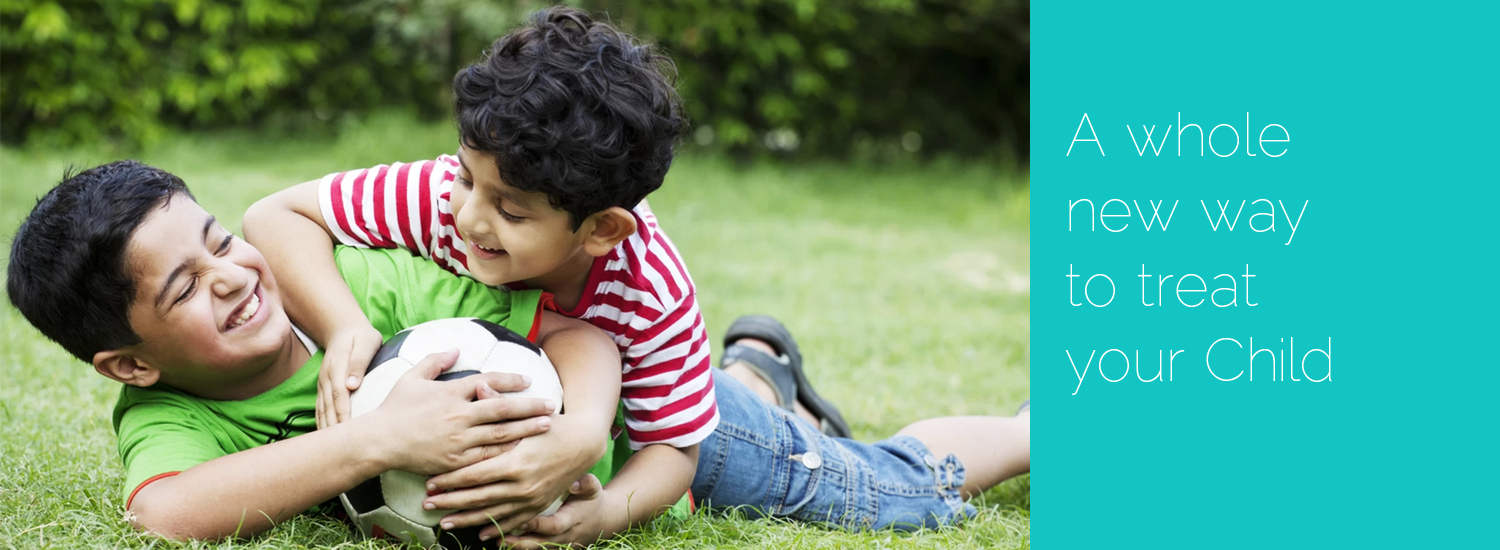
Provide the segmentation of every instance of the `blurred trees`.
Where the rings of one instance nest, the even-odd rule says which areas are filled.
[[[526,3],[394,0],[8,0],[0,5],[0,138],[7,142],[36,141],[60,145],[106,139],[148,144],[168,129],[267,123],[292,127],[326,126],[334,118],[387,105],[412,106],[433,117],[447,113],[447,86],[460,63],[476,56],[495,34],[510,26]]]
[[[302,128],[328,126],[332,120],[386,106],[404,106],[434,117],[446,116],[451,75],[526,15],[550,1],[379,0],[6,0],[0,7],[0,139],[63,145],[105,139],[147,144],[169,129],[251,124]],[[589,0],[572,2],[664,47],[678,64],[680,88],[695,127],[689,141],[741,155],[814,155],[866,159],[944,152],[964,155],[1013,154],[1025,160],[1029,104],[1029,13],[1025,0]]]
[[[975,155],[1006,146],[1025,159],[1029,108],[1029,4],[1019,0],[613,0],[594,3],[628,30],[652,38],[667,48],[679,65],[681,91],[697,127],[697,140],[743,151],[762,148],[783,153],[803,152],[870,158],[933,150]]]

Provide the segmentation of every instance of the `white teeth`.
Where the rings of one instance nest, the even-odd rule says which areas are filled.
[[[247,320],[252,317],[258,310],[260,303],[260,299],[257,294],[252,296],[249,302],[242,312],[241,317],[242,321]]]
[[[232,329],[237,327],[248,321],[258,310],[260,303],[259,295],[252,295],[250,300],[237,317],[230,322],[227,328]]]

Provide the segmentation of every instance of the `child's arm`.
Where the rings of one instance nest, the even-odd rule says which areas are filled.
[[[544,310],[538,330],[537,343],[548,355],[558,373],[564,392],[563,412],[550,432],[554,436],[538,442],[541,453],[534,474],[547,476],[542,485],[555,490],[543,492],[542,496],[557,496],[601,459],[615,418],[621,384],[620,354],[613,340],[601,330],[585,322]],[[562,462],[571,460],[570,466],[562,469]],[[549,500],[542,503],[542,509],[551,504]]]
[[[647,446],[633,455],[610,483],[596,492],[598,480],[589,476],[579,484],[593,484],[594,488],[580,487],[569,501],[551,516],[535,518],[521,525],[526,535],[506,537],[506,543],[519,548],[542,548],[544,544],[585,545],[610,537],[631,527],[648,522],[664,509],[673,505],[690,487],[694,476],[698,452],[698,444],[683,449],[659,444]],[[502,533],[497,526],[488,526],[480,532],[481,539],[488,540]]]
[[[682,329],[702,325],[692,296],[677,305],[682,315],[665,315],[668,320],[649,327],[634,338],[635,342],[649,342],[659,347],[647,349],[645,344],[637,344],[640,355],[631,354],[638,365],[654,353],[679,354],[686,374],[678,378],[678,387],[689,395],[676,403],[707,408],[700,421],[677,425],[693,427],[692,440],[671,440],[653,441],[628,459],[625,466],[643,474],[612,479],[604,492],[608,495],[631,495],[630,521],[647,518],[673,503],[688,490],[696,467],[696,444],[716,422],[711,386],[695,392],[688,383],[712,383],[708,363],[708,346],[702,331]],[[448,492],[427,498],[438,509],[466,510],[444,519],[460,527],[491,523],[491,517],[505,533],[534,517],[534,511],[515,505],[513,501],[529,499],[523,488],[501,483],[479,487],[475,486],[504,480],[516,467],[508,464],[520,459],[519,453],[504,455],[449,474],[432,477],[430,488]],[[638,371],[637,398],[645,398],[654,390],[644,387],[651,381],[638,379],[649,371]],[[524,449],[533,441],[556,435],[548,434],[521,442],[516,450]],[[630,523],[615,517],[608,526],[622,529]],[[621,394],[631,389],[622,384]],[[644,418],[661,411],[648,411]],[[652,428],[647,421],[641,427]]]
[[[134,526],[173,539],[217,539],[229,536],[248,536],[264,530],[391,468],[421,473],[438,473],[467,465],[495,455],[505,443],[535,433],[537,422],[490,424],[499,420],[546,414],[543,399],[469,399],[493,396],[496,391],[512,391],[526,386],[518,375],[487,373],[482,380],[435,382],[431,380],[455,362],[458,353],[448,352],[427,357],[401,379],[383,404],[371,413],[330,430],[323,430],[200,463],[174,476],[151,481],[138,489],[128,507]]]
[[[466,509],[443,518],[443,522],[459,527],[492,524],[481,531],[481,539],[487,540],[518,528],[534,532],[531,536],[509,537],[507,543],[537,548],[538,543],[588,544],[648,521],[665,509],[675,504],[690,488],[696,470],[698,445],[681,448],[658,444],[648,446],[633,454],[614,478],[594,496],[586,486],[569,490],[576,495],[550,517],[536,517],[535,513],[517,514],[513,506],[501,505],[478,509],[467,509],[487,502],[476,498],[483,495],[482,487],[437,495],[427,498],[439,509]],[[590,474],[578,483],[599,483]],[[522,446],[541,437],[535,436],[522,441]],[[452,482],[442,482],[438,490]]]
[[[243,220],[245,239],[260,250],[278,278],[282,291],[287,297],[283,302],[289,316],[315,340],[326,344],[324,360],[319,373],[316,413],[319,429],[337,424],[349,419],[348,394],[358,387],[365,371],[382,342],[382,337],[361,310],[334,262],[331,232],[321,215],[318,196],[320,181],[314,180],[280,191],[257,202],[248,209]]]
[[[449,518],[470,518],[468,522],[454,523],[459,527],[486,523],[488,518],[516,517],[517,524],[533,517],[548,506],[601,459],[615,415],[621,380],[620,355],[612,339],[592,325],[547,311],[543,313],[537,340],[555,366],[564,389],[564,415],[554,415],[555,423],[547,433],[526,438],[504,454],[477,464],[431,478],[428,491],[455,491],[427,499],[438,509],[467,510]]]

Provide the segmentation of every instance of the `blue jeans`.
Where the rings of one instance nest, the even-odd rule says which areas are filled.
[[[715,508],[739,508],[750,517],[791,518],[849,530],[884,529],[912,530],[953,525],[976,513],[974,507],[965,503],[960,493],[965,477],[964,467],[954,455],[936,459],[918,439],[901,435],[873,444],[824,435],[799,417],[761,399],[739,381],[715,368],[713,374],[720,422],[714,433],[701,443],[692,492],[699,505]]]

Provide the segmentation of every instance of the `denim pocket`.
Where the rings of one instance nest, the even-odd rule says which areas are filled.
[[[789,485],[782,514],[802,521],[833,524],[846,529],[868,529],[873,525],[877,510],[869,509],[875,502],[871,493],[873,474],[862,462],[854,460],[838,442],[794,420],[787,423],[796,436],[791,451],[783,460],[787,467]]]

